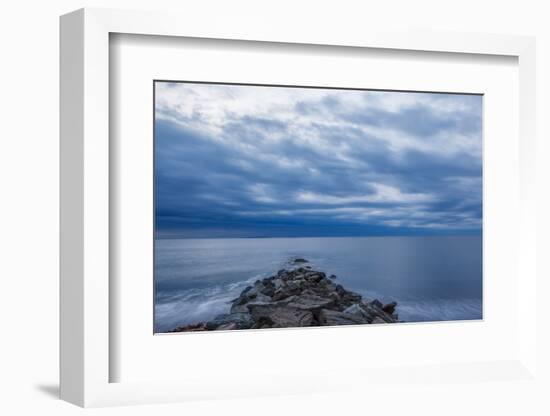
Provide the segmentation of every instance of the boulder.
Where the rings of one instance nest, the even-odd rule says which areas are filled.
[[[388,314],[391,315],[393,314],[397,305],[397,303],[396,302],[392,302],[387,304],[382,307],[382,310]]]
[[[268,325],[273,328],[300,327],[310,326],[314,324],[314,319],[313,315],[310,311],[293,307],[289,305],[279,305],[269,304],[261,305],[258,304],[254,305],[249,305],[250,314],[255,321],[263,326]]]
[[[245,303],[243,304],[233,304],[230,309],[230,314],[241,313],[248,313],[248,311],[247,304]]]
[[[206,325],[205,323],[199,323],[197,324],[193,324],[182,326],[176,328],[169,332],[196,332],[205,331],[207,330]]]
[[[310,282],[317,283],[318,283],[325,278],[325,274],[321,272],[307,272],[305,275],[305,279]]]
[[[319,310],[324,308],[328,308],[334,304],[334,300],[330,298],[326,298],[315,295],[307,294],[303,294],[299,296],[295,296],[288,305],[289,306],[294,307],[300,309],[312,311]]]
[[[223,324],[217,327],[215,330],[234,330],[239,329],[237,323],[233,322],[228,323],[224,324]]]
[[[290,281],[275,290],[271,300],[276,301],[281,300],[300,293],[301,291],[301,285],[293,281]]]
[[[341,312],[345,313],[358,316],[364,318],[369,322],[373,321],[373,316],[362,307],[361,306],[361,305],[356,303],[348,307]]]
[[[372,301],[364,303],[361,305],[366,312],[370,314],[373,318],[377,317],[381,319],[387,323],[393,323],[398,321],[394,318],[389,314],[384,311],[380,305],[383,305],[377,300]]]
[[[291,262],[295,264],[304,263],[308,263],[308,260],[307,260],[303,258],[296,258]]]
[[[255,302],[267,302],[271,301],[271,297],[261,292],[266,288],[263,286],[261,287],[255,287],[249,290],[245,293],[243,293],[236,299],[232,301],[232,306],[236,306],[245,305],[250,302],[254,301]]]
[[[251,327],[254,323],[249,313],[232,313],[228,314],[218,315],[214,320],[207,322],[205,326],[207,330],[212,330],[216,329],[221,326],[231,323],[235,323],[238,329],[246,329]]]
[[[326,326],[348,325],[359,324],[367,324],[368,322],[366,318],[357,315],[326,309],[321,309],[319,316],[319,321],[321,325]]]

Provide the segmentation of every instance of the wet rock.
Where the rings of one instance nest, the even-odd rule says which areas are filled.
[[[206,323],[205,326],[207,330],[214,330],[221,326],[232,323],[235,323],[238,329],[246,329],[251,327],[254,323],[249,313],[231,313],[217,316],[215,319]]]
[[[328,308],[334,304],[334,300],[330,298],[326,298],[315,295],[306,294],[299,296],[295,296],[289,304],[291,306],[300,309],[312,311],[319,310],[324,308]]]
[[[174,331],[191,331],[278,328],[330,325],[342,325],[376,323],[389,323],[398,322],[398,316],[396,312],[397,304],[393,302],[384,305],[378,300],[366,301],[360,294],[347,290],[340,284],[333,283],[334,275],[327,277],[324,272],[311,269],[311,265],[290,270],[280,269],[276,275],[255,281],[253,285],[247,286],[238,297],[230,302],[230,313],[219,316],[208,322],[178,327]],[[304,259],[294,259],[297,264],[308,262]]]
[[[291,296],[299,294],[301,292],[301,288],[299,284],[291,281],[275,290],[271,300],[276,301],[282,300]]]
[[[200,323],[196,324],[192,324],[184,326],[181,326],[176,328],[169,332],[196,332],[205,331],[207,330],[206,325],[205,323]]]
[[[388,314],[391,315],[393,314],[397,305],[397,303],[396,302],[392,302],[387,304],[382,307],[382,310]]]
[[[295,264],[304,263],[308,263],[308,260],[307,260],[303,258],[295,258],[292,262]]]
[[[344,325],[363,324],[367,324],[368,322],[366,318],[356,315],[328,309],[324,309],[320,311],[319,318],[320,325],[329,326]]]
[[[326,277],[326,276],[324,273],[320,272],[309,272],[305,273],[305,279],[310,282],[317,283],[318,283]]]
[[[350,306],[343,310],[343,313],[345,313],[358,316],[367,320],[368,323],[372,322],[373,318],[372,314],[371,314],[358,304],[354,304]]]
[[[377,317],[381,319],[387,323],[393,323],[398,321],[394,318],[389,314],[388,314],[382,309],[381,304],[378,300],[373,300],[375,301],[368,302],[361,305],[365,311],[371,315],[373,319]]]
[[[260,322],[264,328],[267,325],[273,328],[298,327],[311,326],[314,322],[313,314],[310,311],[290,306],[264,304],[266,305],[249,305],[250,314],[256,322]]]
[[[241,313],[248,313],[247,303],[243,303],[241,304],[233,304],[230,309],[230,314]]]
[[[237,323],[233,322],[231,322],[218,326],[216,329],[217,331],[222,330],[234,330],[239,329]]]

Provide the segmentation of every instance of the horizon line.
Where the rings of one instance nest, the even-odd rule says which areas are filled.
[[[480,232],[449,234],[391,234],[359,235],[351,236],[347,235],[319,236],[243,236],[223,237],[219,236],[205,237],[196,237],[174,236],[155,236],[154,240],[175,239],[260,239],[305,238],[373,238],[396,237],[463,237],[482,236],[483,234],[481,230]]]

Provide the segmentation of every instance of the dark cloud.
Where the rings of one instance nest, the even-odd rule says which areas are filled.
[[[401,96],[386,96],[378,103],[376,93],[365,93],[366,106],[355,91],[354,99],[347,101],[345,92],[310,98],[310,90],[293,90],[290,98],[274,96],[273,101],[279,104],[260,111],[235,101],[225,102],[215,98],[230,95],[236,101],[243,88],[258,89],[263,87],[242,87],[234,92],[231,87],[194,85],[184,96],[157,102],[157,120],[155,125],[156,227],[159,237],[222,237],[371,235],[477,233],[481,231],[481,96],[431,95],[400,105]],[[265,106],[274,92],[263,89],[257,93],[258,105]],[[157,91],[157,97],[177,91],[178,87],[172,84],[168,90]],[[183,98],[192,101],[184,111],[177,105]]]

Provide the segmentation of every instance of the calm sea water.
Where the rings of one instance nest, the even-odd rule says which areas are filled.
[[[400,319],[407,322],[482,319],[482,239],[478,236],[440,237],[374,237],[308,238],[208,239],[165,239],[156,241],[155,256],[155,330],[161,333],[183,324],[195,323],[210,319],[221,313],[228,312],[230,300],[236,297],[248,285],[257,279],[269,276],[288,265],[289,258],[300,257],[308,259],[312,268],[338,276],[336,280],[346,288],[360,293],[369,298],[377,298],[383,301],[397,300]]]

